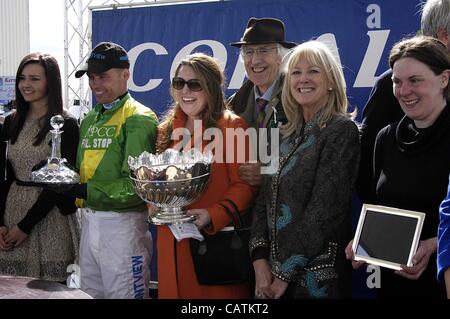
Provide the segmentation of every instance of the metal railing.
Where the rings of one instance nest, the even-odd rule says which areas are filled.
[[[91,109],[92,105],[91,93],[88,89],[88,85],[85,76],[77,80],[74,75],[77,69],[84,63],[91,48],[92,30],[92,16],[91,14],[93,10],[106,10],[166,4],[171,4],[191,2],[198,2],[219,1],[221,0],[121,0],[65,0],[65,4],[64,21],[65,25],[64,38],[64,65],[65,86],[64,90],[65,96],[65,106],[75,111],[77,117],[82,118],[85,113]]]

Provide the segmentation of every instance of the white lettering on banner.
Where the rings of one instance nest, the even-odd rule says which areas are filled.
[[[369,44],[367,49],[359,71],[354,83],[353,87],[357,88],[360,87],[371,87],[375,84],[377,77],[375,74],[381,59],[384,49],[386,45],[390,30],[374,30],[366,32],[369,37]],[[381,9],[379,5],[375,4],[371,4],[367,6],[366,12],[370,14],[366,19],[367,29],[377,29],[381,28]]]
[[[368,47],[353,87],[371,87],[375,84],[377,77],[375,74],[381,59],[383,51],[386,45],[390,30],[377,30],[373,31],[368,31],[367,33],[370,39]]]
[[[373,30],[367,32],[369,39],[369,43],[366,52],[355,81],[353,85],[354,88],[367,87],[373,87],[377,77],[375,74],[379,64],[391,30]],[[156,55],[168,55],[167,51],[161,44],[150,42],[137,45],[129,50],[131,77],[130,75],[129,86],[130,90],[137,92],[143,92],[150,91],[158,87],[162,83],[163,79],[149,79],[146,84],[139,86],[133,81],[134,66],[140,54],[147,50],[153,50]],[[177,66],[182,59],[194,51],[198,47],[202,45],[210,47],[212,51],[212,55],[218,60],[222,69],[225,69],[227,61],[227,52],[225,46],[218,41],[205,39],[193,42],[183,47],[176,55],[171,65],[170,72],[170,80],[173,77]],[[244,81],[245,77],[245,68],[241,59],[237,59],[232,76],[229,83],[228,89],[239,89]],[[335,36],[333,33],[327,33],[316,38],[330,47],[338,62],[341,63]],[[369,26],[369,17],[367,23],[370,28],[378,27],[381,24],[379,16],[371,18]],[[373,8],[374,12],[372,15],[380,14]]]
[[[128,85],[130,90],[137,92],[141,92],[150,91],[158,87],[163,80],[161,79],[150,79],[146,84],[142,86],[138,86],[134,81],[133,77],[134,71],[134,66],[137,59],[139,55],[143,52],[147,50],[153,50],[156,55],[167,55],[168,53],[166,49],[161,45],[157,43],[151,42],[147,42],[136,46],[129,50],[128,54],[130,61],[130,74],[131,74]]]
[[[213,40],[208,40],[199,40],[189,44],[182,48],[175,57],[172,64],[170,72],[170,79],[172,79],[175,73],[176,68],[181,61],[183,59],[194,51],[194,49],[202,45],[210,47],[212,51],[212,54],[218,61],[223,71],[224,70],[227,62],[227,52],[225,46],[220,42]]]
[[[246,74],[245,67],[244,63],[243,63],[242,59],[239,58],[238,60],[229,84],[228,89],[236,89],[236,90],[240,88],[245,79]]]
[[[381,27],[381,9],[379,5],[375,4],[371,4],[367,7],[366,12],[370,14],[366,21],[367,26],[370,30],[375,28],[380,29]]]
[[[339,64],[342,67],[337,45],[335,35],[331,33],[327,33],[318,37],[317,40],[321,42],[327,46],[331,51]]]

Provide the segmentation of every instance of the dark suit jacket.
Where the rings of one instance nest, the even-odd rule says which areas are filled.
[[[231,110],[246,121],[249,126],[256,128],[256,119],[254,85],[250,80],[247,80],[237,92],[228,99],[228,103]],[[284,76],[281,76],[275,86],[271,100],[269,103],[269,107],[264,120],[264,127],[270,128],[273,127],[278,127],[278,123],[285,124],[287,121],[281,101],[281,94],[284,78]],[[274,117],[274,107],[276,111],[276,115]]]
[[[376,136],[380,130],[391,123],[396,122],[403,118],[404,114],[396,98],[393,93],[392,71],[390,68],[380,76],[374,86],[370,94],[368,101],[364,107],[362,125],[360,129],[361,141],[361,156],[360,167],[356,186],[358,194],[362,202],[367,203],[374,203],[373,195],[375,191],[375,184],[373,172],[373,155]]]

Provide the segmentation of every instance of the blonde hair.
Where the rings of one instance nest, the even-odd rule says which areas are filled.
[[[318,121],[321,128],[325,127],[327,122],[331,120],[332,116],[339,114],[348,115],[347,110],[348,102],[346,94],[346,84],[342,70],[339,64],[329,48],[324,44],[316,40],[312,40],[304,43],[294,48],[287,58],[285,74],[286,74],[283,86],[282,95],[282,103],[288,122],[281,129],[282,134],[287,137],[295,133],[298,134],[302,128],[303,120],[303,113],[302,108],[292,95],[291,88],[291,73],[293,68],[298,64],[301,59],[305,59],[309,63],[319,67],[323,70],[327,80],[327,84],[331,91],[326,91],[330,94],[327,101],[320,112]]]

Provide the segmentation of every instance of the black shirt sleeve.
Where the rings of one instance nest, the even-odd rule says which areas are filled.
[[[269,249],[265,247],[256,247],[252,252],[251,257],[251,261],[253,262],[259,259],[264,259],[268,260],[269,258]]]

